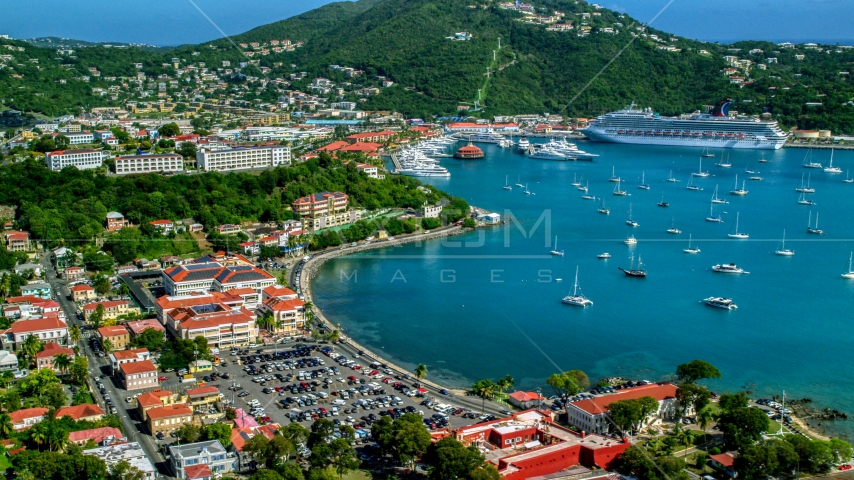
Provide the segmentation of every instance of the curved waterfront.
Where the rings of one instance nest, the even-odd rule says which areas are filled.
[[[463,386],[480,378],[514,375],[520,388],[540,386],[547,375],[558,369],[582,368],[594,378],[615,375],[656,380],[671,372],[678,363],[704,357],[720,368],[725,378],[711,387],[733,390],[745,387],[770,396],[785,389],[790,398],[811,397],[818,405],[853,412],[854,400],[847,395],[854,381],[844,359],[854,343],[850,312],[854,283],[840,278],[854,244],[853,184],[842,183],[846,173],[833,175],[801,167],[804,150],[730,151],[731,169],[712,166],[718,159],[705,159],[704,168],[715,176],[693,180],[705,190],[698,192],[685,190],[691,172],[698,170],[699,149],[629,146],[583,143],[580,148],[602,155],[593,163],[538,162],[493,146],[484,146],[486,161],[443,160],[453,177],[430,182],[491,211],[511,211],[528,232],[546,209],[551,211],[551,233],[546,236],[544,222],[529,240],[516,227],[487,229],[448,239],[358,254],[325,262],[312,285],[314,301],[330,320],[367,347],[407,367],[424,362],[437,382]],[[571,286],[576,264],[580,267],[580,285],[595,305],[583,310],[559,303]],[[623,277],[616,266],[628,267],[630,251],[640,255],[650,274],[644,281]],[[570,184],[576,174],[612,211],[608,216],[597,213],[598,202],[581,200],[582,193]],[[714,184],[729,204],[720,207],[725,224],[706,223]],[[795,188],[809,171],[817,206],[798,205]],[[740,309],[730,312],[702,306],[700,300],[711,295],[733,297]],[[746,181],[747,197],[729,196],[737,173],[740,185],[747,169],[761,172],[762,181]],[[710,266],[733,261],[752,274],[734,277],[709,272]],[[820,214],[819,227],[829,234],[821,238],[805,233],[809,210]],[[613,164],[631,196],[613,197],[614,183],[608,182]],[[737,212],[741,212],[739,230],[750,233],[750,240],[728,240]],[[836,151],[833,164],[845,170],[854,162],[854,153]],[[774,256],[784,227],[793,257]],[[502,190],[506,174],[514,185],[518,179],[537,195],[523,195],[522,189]],[[564,257],[551,257],[545,241],[557,234]],[[703,251],[697,255],[683,254],[689,232]],[[640,242],[631,250],[621,242],[631,232]],[[639,228],[625,225],[629,202]],[[826,164],[830,151],[815,151],[813,158]],[[651,191],[638,190],[642,171]],[[666,234],[672,218],[681,235]],[[611,260],[597,260],[597,253],[611,252]],[[671,169],[680,183],[665,182]],[[670,208],[657,207],[663,193]],[[851,425],[840,423],[842,433],[851,434]],[[757,162],[764,155],[771,163]]]

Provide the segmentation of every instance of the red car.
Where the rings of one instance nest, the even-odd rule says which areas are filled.
[[[358,379],[354,376],[348,376],[347,379],[353,381],[357,380]]]
[[[263,416],[262,419],[265,423],[272,423],[272,419],[268,416]]]
[[[388,384],[392,382],[394,380],[390,377],[386,377],[382,382],[386,384]]]
[[[169,379],[165,376],[160,376],[159,378],[158,376],[158,381],[166,381]]]
[[[285,389],[282,387],[276,386],[278,387],[274,387],[274,390],[278,393],[282,392]]]
[[[853,468],[852,465],[848,464],[844,464],[839,467],[840,472],[841,471],[845,471],[850,470]]]

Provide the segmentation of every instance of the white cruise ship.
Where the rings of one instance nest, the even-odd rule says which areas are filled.
[[[729,116],[728,110],[733,100],[728,99],[717,106],[711,114],[697,112],[676,117],[663,117],[648,108],[641,110],[635,109],[633,104],[626,109],[613,112],[597,117],[595,121],[585,128],[578,130],[592,140],[616,143],[720,148],[763,149],[779,149],[785,143],[787,136],[778,125],[776,121],[763,121],[756,119]]]

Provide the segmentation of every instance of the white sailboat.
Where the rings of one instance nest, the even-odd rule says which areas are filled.
[[[527,182],[525,185],[525,189],[524,194],[531,194],[531,193],[528,189]]]
[[[557,234],[555,237],[554,247],[550,252],[551,255],[558,256],[564,256],[564,251],[562,250],[558,250],[557,247]]]
[[[805,205],[815,205],[817,204],[813,201],[805,198],[805,193],[802,192],[800,197],[798,201],[798,204]]]
[[[692,177],[693,176],[704,178],[709,176],[710,174],[707,172],[703,172],[702,169],[702,157],[700,160],[700,164],[698,172],[697,172],[692,173]]]
[[[854,183],[854,179],[850,178],[848,171],[847,169],[846,172],[846,179],[842,181],[845,183]]]
[[[744,180],[742,185],[743,186],[739,189],[737,185],[737,174],[735,178],[735,183],[734,190],[730,191],[731,196],[732,195],[743,196],[748,194],[748,191],[744,188],[745,184]]]
[[[796,190],[797,192],[808,193],[815,193],[815,189],[810,187],[810,179],[811,175],[807,175],[807,181],[806,185],[804,185],[803,178],[803,173],[802,175],[802,181],[800,187],[797,187]]]
[[[650,186],[647,184],[645,184],[645,172],[642,172],[642,179],[640,184],[638,187],[639,189],[650,190]]]
[[[630,202],[627,219],[625,223],[628,225],[632,227],[637,227],[639,226],[638,222],[634,221],[632,218],[632,205]]]
[[[737,212],[737,217],[735,225],[735,232],[733,233],[728,234],[729,239],[730,238],[739,239],[748,239],[749,235],[746,233],[741,233],[738,231],[739,219],[739,212]]]
[[[815,227],[812,226],[811,217],[811,210],[809,216],[808,220],[808,224],[807,233],[810,234],[825,235],[824,231],[818,228],[818,211],[816,217]]]
[[[854,279],[854,269],[852,269],[852,260],[854,260],[854,252],[852,252],[849,258],[849,266],[847,272],[842,274],[842,277],[848,279]]]
[[[693,185],[692,182],[693,177],[689,177],[689,181],[686,187],[686,189],[694,191],[698,191],[702,190],[700,187],[696,186]]]
[[[662,195],[661,201],[657,204],[660,207],[669,207],[669,203],[664,200],[664,196]]]
[[[716,166],[724,168],[728,168],[731,167],[731,164],[728,159],[729,159],[729,154],[727,154],[727,160],[724,160],[722,156],[722,158],[720,162],[716,164]]]
[[[812,162],[811,158],[812,156],[812,149],[809,149],[806,155],[803,163],[803,167],[806,168],[822,168],[822,164],[817,162]]]
[[[716,185],[715,190],[713,196],[711,200],[711,203],[716,204],[726,204],[729,203],[725,200],[719,198],[718,195],[718,185]]]
[[[583,190],[586,193],[580,198],[587,200],[596,200],[596,197],[589,194],[589,183],[588,181]],[[581,187],[578,188],[581,189]]]
[[[615,175],[615,167],[612,166],[612,174],[609,180],[611,182],[619,182],[620,180],[620,178]]]
[[[577,179],[577,172],[574,176],[574,181],[570,184],[577,187],[581,185],[581,184]]]
[[[720,213],[718,216],[714,216],[713,211],[713,205],[710,205],[710,214],[707,218],[706,216],[706,221],[710,222],[723,223],[723,221],[720,215]]]
[[[714,158],[715,155],[712,153],[708,151],[708,147],[705,147],[702,154],[701,153],[701,158]]]
[[[793,250],[787,249],[785,247],[785,231],[784,229],[782,241],[782,246],[776,249],[775,254],[781,256],[793,256],[795,252]]]
[[[627,196],[626,192],[621,190],[620,187],[621,184],[620,179],[617,179],[617,184],[614,191],[613,190],[613,195],[618,196]]]
[[[576,188],[581,191],[587,192],[586,191],[588,190],[588,186],[586,185],[581,185],[579,184]],[[586,183],[589,185],[589,182]]]
[[[604,201],[604,197],[603,199],[602,197],[600,206],[598,210],[599,213],[608,215],[610,214],[610,210],[605,206]]]
[[[831,149],[831,155],[828,167],[824,168],[824,172],[827,173],[842,173],[842,170],[838,167],[833,167],[832,163],[833,159],[833,149]]]
[[[580,291],[580,288],[578,284],[578,267],[577,265],[575,281],[572,294],[567,296],[562,299],[562,303],[569,304],[569,305],[585,307],[593,305],[593,302],[585,297]]]
[[[674,221],[675,217],[672,217],[671,222],[671,227],[667,229],[667,233],[674,234],[681,234],[681,230],[677,229],[674,225]]]
[[[701,251],[699,247],[692,247],[691,244],[692,236],[693,235],[689,234],[689,242],[687,248],[686,248],[682,250],[686,253],[694,254],[699,253]]]
[[[508,176],[506,176],[505,179],[505,186],[502,188],[505,190],[512,190],[512,187],[509,185],[508,180]]]
[[[665,180],[672,183],[676,183],[680,181],[672,176],[672,170],[670,170],[670,172],[669,177]]]

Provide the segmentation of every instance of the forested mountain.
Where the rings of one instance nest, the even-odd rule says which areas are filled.
[[[262,75],[251,65],[242,70],[248,75],[289,80],[293,72],[306,72],[306,79],[293,81],[289,88],[308,91],[310,79],[323,76],[346,86],[343,96],[367,109],[395,110],[411,116],[454,115],[462,104],[472,108],[480,90],[481,116],[517,113],[561,113],[573,116],[593,116],[634,102],[668,115],[692,111],[727,97],[735,98],[738,112],[776,114],[784,124],[809,128],[824,127],[839,131],[854,132],[854,89],[844,72],[851,69],[854,51],[834,46],[785,48],[766,42],[744,42],[734,45],[711,44],[680,38],[643,26],[629,16],[574,0],[537,0],[528,15],[493,0],[363,0],[330,4],[295,17],[257,28],[233,38],[235,44],[287,39],[305,44],[294,51],[251,57],[259,66],[271,69]],[[229,40],[223,39],[205,44],[179,47],[164,53],[129,49],[80,48],[73,57],[57,59],[54,51],[25,46],[27,56],[39,58],[39,65],[21,63],[0,71],[0,96],[9,107],[55,114],[74,106],[110,104],[110,98],[91,95],[90,88],[103,85],[105,76],[134,76],[133,62],[143,63],[149,77],[175,72],[165,63],[176,57],[183,63],[206,62],[208,67],[219,67],[225,59],[235,65],[250,59]],[[280,88],[250,89],[239,99],[251,102],[273,102],[281,92]],[[91,65],[100,69],[101,77],[82,85],[72,80],[57,86],[58,78],[84,74]],[[379,75],[395,82],[374,96],[358,92],[361,87],[375,86]],[[364,76],[350,78],[329,68],[332,64],[363,70]],[[724,72],[732,63],[726,55],[753,62],[746,68],[738,64],[738,71]],[[554,23],[574,25],[570,31],[549,31],[545,23],[550,16]],[[446,38],[467,31],[472,38],[460,41]],[[227,80],[235,85],[243,81],[240,77]],[[129,100],[124,95],[112,103]],[[13,70],[24,78],[12,78]]]

